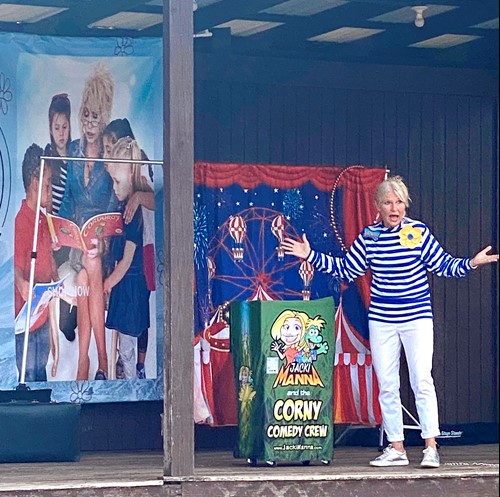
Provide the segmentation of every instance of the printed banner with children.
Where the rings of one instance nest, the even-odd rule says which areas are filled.
[[[162,106],[161,39],[96,39],[56,38],[0,33],[0,158],[1,162],[0,265],[0,389],[16,389],[23,371],[25,383],[30,387],[43,385],[52,389],[52,400],[72,402],[103,402],[162,399],[162,330],[162,258],[162,167],[155,160],[162,158],[162,114],[154,111]],[[32,266],[36,288],[32,305],[36,319],[31,319],[28,333],[25,324]],[[38,205],[40,209],[35,263],[32,251]],[[24,358],[25,339],[28,345]]]

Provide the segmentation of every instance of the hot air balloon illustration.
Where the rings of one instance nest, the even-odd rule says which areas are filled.
[[[278,260],[283,260],[284,256],[284,250],[281,245],[283,238],[284,231],[285,225],[285,221],[284,216],[280,214],[273,218],[271,226],[271,230],[273,234],[278,240],[279,243],[276,249],[278,258]]]
[[[302,292],[303,300],[307,301],[310,300],[310,288],[311,282],[313,278],[314,273],[314,269],[312,265],[308,261],[304,260],[301,264],[299,270],[299,274],[302,279],[304,286]]]
[[[233,258],[236,263],[242,260],[244,252],[243,243],[246,233],[246,224],[244,219],[240,216],[231,216],[229,220],[229,231],[230,235],[235,242],[235,247],[232,248]]]

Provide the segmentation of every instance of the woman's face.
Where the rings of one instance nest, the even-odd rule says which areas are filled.
[[[126,163],[110,163],[107,168],[110,175],[113,181],[113,189],[118,200],[121,201],[127,200],[132,192],[132,176],[130,164]]]
[[[111,151],[113,147],[113,146],[117,141],[118,140],[116,135],[113,131],[112,133],[103,135],[103,140],[104,158],[111,158]]]
[[[290,346],[295,344],[299,342],[302,335],[302,325],[301,320],[295,317],[291,317],[286,319],[283,324],[281,328],[281,338],[285,344],[285,345]]]
[[[98,110],[94,109],[89,105],[83,106],[82,119],[82,126],[84,134],[88,144],[94,144],[98,142],[102,128],[102,119],[101,114]]]
[[[69,139],[70,131],[70,123],[66,114],[59,113],[55,113],[53,117],[52,122],[50,128],[50,132],[55,144],[57,150],[60,155],[65,155],[67,151],[67,144]]]
[[[406,205],[392,190],[383,197],[377,206],[384,225],[387,228],[393,228],[399,225],[402,221],[406,214]]]

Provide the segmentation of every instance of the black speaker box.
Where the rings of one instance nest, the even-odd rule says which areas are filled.
[[[80,457],[80,405],[65,403],[15,402],[0,403],[0,462],[20,463],[25,462],[47,462],[78,461]]]
[[[18,388],[14,390],[0,390],[0,403],[13,402],[43,402],[47,403],[51,401],[51,397],[52,389],[42,389],[32,390],[28,388]]]

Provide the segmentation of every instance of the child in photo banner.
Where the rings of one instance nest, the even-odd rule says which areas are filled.
[[[116,237],[111,240],[111,255],[115,265],[113,271],[104,281],[104,292],[109,295],[109,302],[106,326],[118,332],[118,351],[123,369],[123,379],[136,379],[136,351],[137,339],[147,332],[150,325],[149,302],[150,291],[148,290],[144,272],[143,255],[143,235],[144,225],[141,208],[137,208],[130,223],[125,222],[125,207],[135,192],[147,192],[151,190],[143,180],[141,174],[141,151],[136,141],[129,137],[118,139],[111,152],[111,157],[116,159],[137,160],[137,163],[107,163],[107,169],[113,181],[113,188],[118,200],[123,203],[124,229],[125,237]]]
[[[70,143],[69,152],[70,157],[81,157],[82,160],[69,161],[66,187],[58,214],[75,222],[81,227],[90,217],[116,209],[116,199],[113,194],[112,181],[102,162],[91,159],[103,158],[102,132],[110,120],[114,93],[114,82],[110,73],[103,64],[98,64],[84,85],[79,113],[81,138]],[[96,344],[98,365],[95,375],[95,380],[106,380],[108,373],[108,362],[105,339],[104,308],[102,259],[106,257],[102,252],[102,247],[96,245],[94,249],[83,253],[79,251],[72,259],[74,269],[78,272],[77,285],[82,291],[78,291],[77,300],[78,311],[77,316],[79,347],[79,354],[77,380],[89,380],[90,359],[89,354],[91,335],[93,331]]]
[[[60,93],[52,97],[48,112],[50,142],[45,146],[44,156],[63,157],[68,157],[71,138],[71,104],[67,93]],[[50,160],[50,164],[52,171],[52,202],[48,211],[54,215],[58,215],[61,202],[65,192],[67,177],[67,160]],[[60,298],[59,303],[59,320],[58,327],[68,341],[73,341],[76,335],[77,319],[77,307]],[[62,247],[53,253],[61,276],[61,271],[66,274],[69,270],[69,247]],[[61,269],[62,264],[66,265]]]
[[[63,157],[67,157],[71,140],[71,106],[68,94],[62,93],[53,96],[48,111],[50,142],[46,146],[44,152],[44,156]],[[64,194],[67,178],[67,160],[55,160],[50,162],[52,170],[52,203],[50,211],[53,214],[58,215],[61,202]]]
[[[28,299],[30,274],[36,211],[38,201],[39,179],[41,163],[40,158],[43,154],[43,148],[33,143],[25,152],[22,167],[22,175],[26,196],[15,218],[14,274],[15,288],[15,311],[16,317],[23,305]],[[49,307],[47,308],[29,331],[25,378],[25,382],[40,381],[47,381],[46,367],[50,351]],[[52,254],[51,238],[47,222],[46,216],[40,211],[36,250],[37,254],[34,271],[34,283],[46,283],[58,280],[56,264]],[[44,168],[44,172],[41,191],[40,208],[46,208],[50,205],[52,173],[50,166]],[[21,375],[25,333],[16,334],[16,357],[19,374]]]
[[[154,198],[153,169],[150,164],[142,164],[141,169],[142,180],[148,185],[148,191],[135,191],[125,205],[124,219],[125,223],[130,223],[138,207],[142,207],[142,214],[144,223],[143,236],[143,252],[144,270],[148,291],[155,291],[155,262],[154,239]],[[111,157],[112,148],[120,138],[129,137],[135,140],[128,118],[114,120],[108,124],[103,133],[104,157]],[[136,368],[137,379],[145,379],[145,365],[148,343],[149,332],[146,330],[138,339],[138,354]],[[119,357],[116,366],[116,379],[123,379],[123,366]],[[150,160],[141,148],[141,159],[145,161]]]

